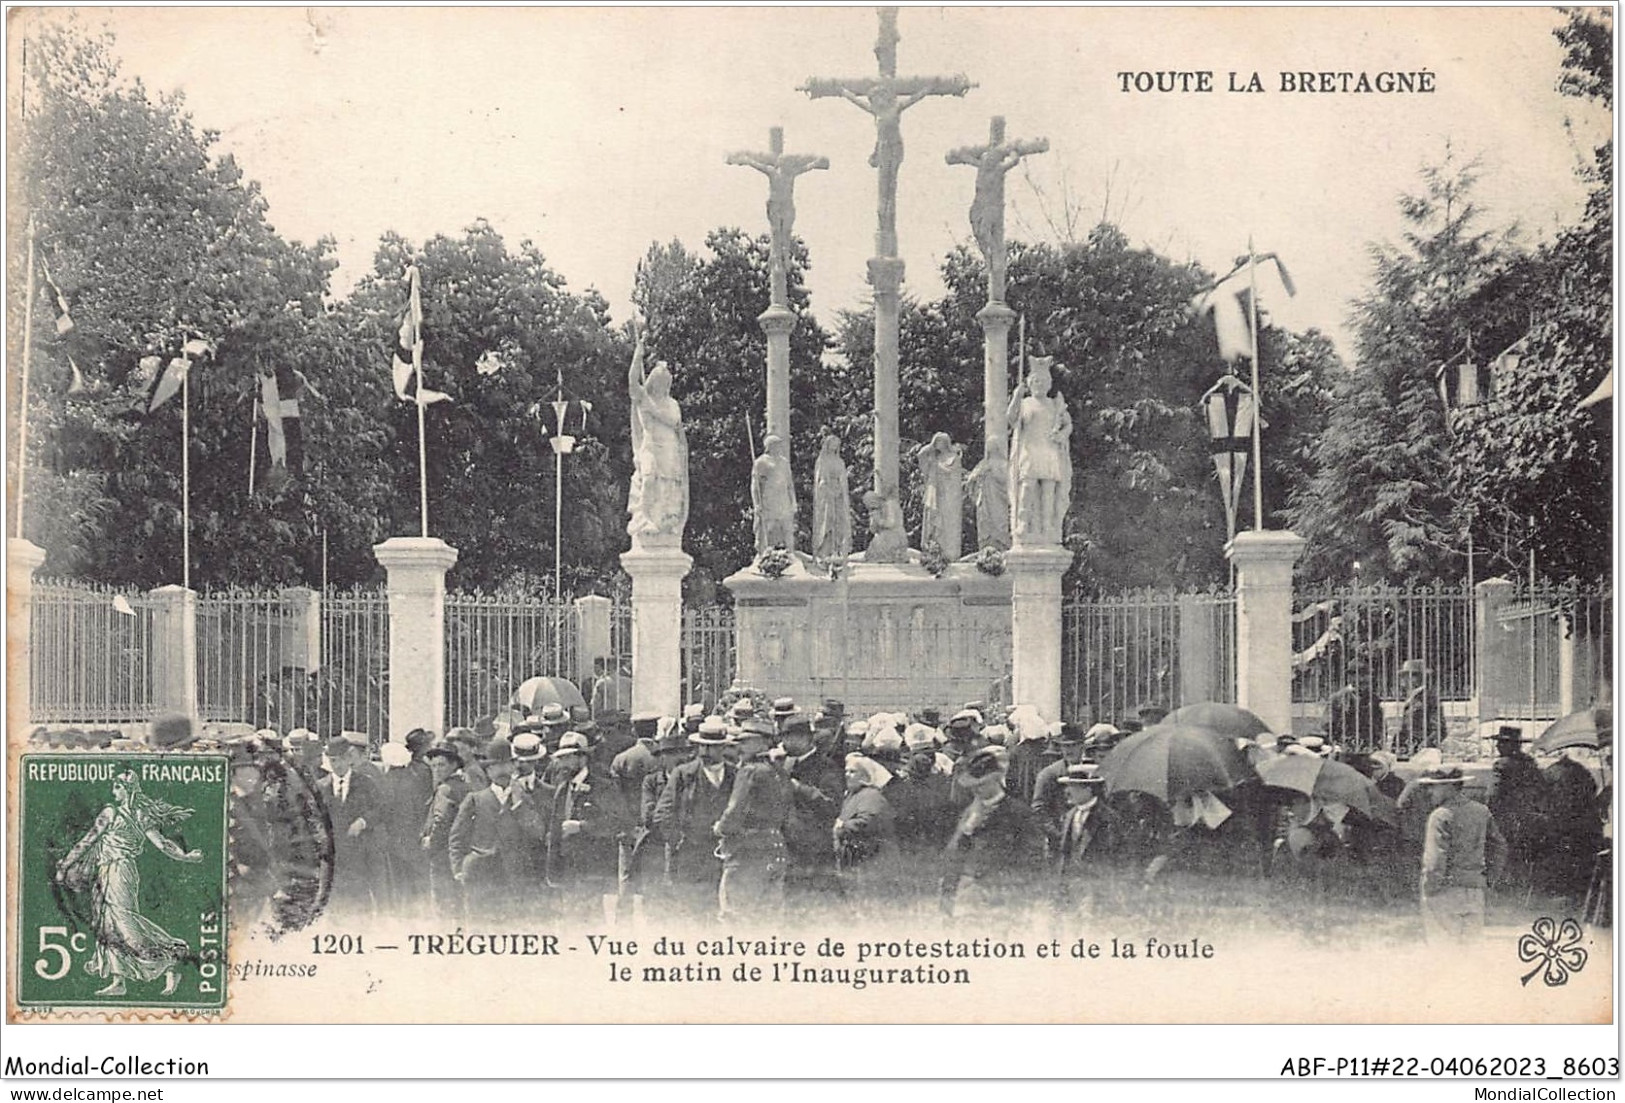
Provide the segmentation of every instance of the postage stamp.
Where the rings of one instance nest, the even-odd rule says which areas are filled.
[[[23,1009],[67,1008],[217,1010],[226,1004],[227,760],[216,755],[76,754],[22,756],[19,788],[18,907],[14,949],[17,1003]]]

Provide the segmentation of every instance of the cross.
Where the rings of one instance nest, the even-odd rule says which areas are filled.
[[[809,170],[829,168],[828,158],[806,154],[791,155],[784,152],[784,133],[782,127],[771,127],[770,132],[770,153],[730,152],[727,164],[752,167],[767,176],[770,188],[767,206],[767,214],[771,232],[770,265],[773,305],[787,307],[787,260],[795,215],[793,190],[796,177]]]
[[[1005,141],[1005,117],[995,116],[991,118],[988,144],[977,147],[961,147],[946,154],[947,164],[965,164],[975,166],[977,170],[974,198],[970,210],[970,221],[975,239],[989,267],[989,301],[1003,302],[1005,296],[1006,252],[1004,235],[1005,175],[1025,156],[1049,151],[1047,139]]]
[[[880,28],[874,51],[879,65],[878,78],[809,78],[800,89],[814,99],[840,96],[874,117],[877,139],[869,164],[879,170],[877,254],[884,257],[897,257],[896,222],[896,192],[898,171],[904,155],[900,118],[902,112],[929,96],[962,96],[975,85],[964,76],[899,78],[897,74],[897,7],[883,7],[878,9]]]

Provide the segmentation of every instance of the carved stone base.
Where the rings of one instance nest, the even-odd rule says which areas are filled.
[[[681,668],[682,580],[692,565],[692,558],[678,548],[652,547],[643,542],[619,557],[632,582],[632,712],[653,711],[672,716],[681,715]]]
[[[874,564],[852,560],[834,581],[801,556],[789,571],[772,580],[747,567],[724,582],[735,597],[739,679],[773,696],[790,695],[808,712],[826,697],[844,701],[849,715],[933,706],[952,712],[973,699],[999,704],[1009,702],[1011,585],[1009,576],[990,577],[968,562],[952,563],[939,579],[916,563]]]

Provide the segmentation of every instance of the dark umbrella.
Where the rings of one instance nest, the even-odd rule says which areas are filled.
[[[1592,707],[1568,715],[1555,722],[1532,744],[1532,751],[1540,753],[1553,753],[1572,746],[1598,747],[1600,743],[1611,737],[1612,722],[1611,707]]]
[[[573,707],[585,707],[586,703],[579,689],[569,680],[556,677],[541,676],[528,679],[516,689],[511,699],[511,704],[522,705],[533,713],[538,713],[548,704],[557,704],[568,710]]]
[[[1107,779],[1107,793],[1125,790],[1143,792],[1168,804],[1201,791],[1216,792],[1227,790],[1255,776],[1253,769],[1232,738],[1209,729],[1166,721],[1129,737],[1112,749],[1100,763],[1100,773]]]
[[[1257,715],[1237,705],[1217,702],[1202,702],[1181,707],[1167,717],[1163,723],[1187,725],[1201,727],[1232,738],[1255,739],[1258,735],[1267,733],[1271,730]]]
[[[1289,791],[1322,803],[1340,803],[1370,819],[1397,826],[1397,809],[1392,800],[1378,790],[1374,782],[1347,764],[1307,754],[1283,754],[1259,764],[1257,770],[1259,778],[1266,787]]]

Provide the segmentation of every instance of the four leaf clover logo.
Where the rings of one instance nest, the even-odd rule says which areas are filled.
[[[1559,986],[1567,983],[1572,973],[1577,973],[1584,967],[1589,953],[1579,945],[1582,935],[1580,925],[1573,919],[1564,919],[1560,925],[1550,917],[1540,917],[1533,923],[1531,933],[1523,934],[1518,943],[1518,956],[1522,962],[1538,962],[1535,968],[1521,978],[1521,983],[1526,986],[1536,974],[1544,971],[1543,980],[1547,986]]]

